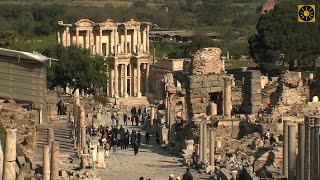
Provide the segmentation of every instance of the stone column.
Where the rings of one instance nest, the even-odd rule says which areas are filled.
[[[118,50],[117,46],[118,48],[118,33],[117,29],[114,29],[115,33],[114,31],[114,44],[115,54],[119,53]]]
[[[207,162],[207,123],[206,121],[203,125],[203,149],[202,147],[203,153],[203,162]]]
[[[83,106],[80,106],[80,116],[79,123],[80,129],[79,129],[81,132],[81,137],[80,144],[81,142],[81,147],[83,150],[86,144],[86,131],[83,132],[83,128],[85,131],[85,110]]]
[[[49,150],[50,152],[49,146],[45,145],[44,147],[43,145],[43,180],[50,180],[50,155]]]
[[[138,37],[137,41],[138,39],[137,44],[137,52],[140,53],[141,51],[140,47],[141,43],[141,31],[139,26],[139,29],[137,31],[137,39]]]
[[[137,51],[137,29],[133,29],[133,36],[132,41],[133,39],[132,43],[133,49],[132,48],[133,53],[136,53]]]
[[[111,97],[114,97],[114,69],[112,69],[110,70],[109,83],[108,81],[109,85],[109,89],[110,88],[109,92],[111,93]]]
[[[210,115],[212,116],[216,116],[217,114],[217,104],[213,102],[211,102],[210,105]]]
[[[54,142],[54,128],[52,127],[47,129],[48,143],[49,147],[51,147],[52,146],[52,142]]]
[[[305,122],[305,155],[305,159],[304,166],[305,164],[304,175],[304,180],[311,180],[310,173],[311,175],[311,160],[310,151],[311,145],[310,147],[311,141],[310,142],[311,133],[311,118],[308,116],[306,116],[304,120]]]
[[[123,67],[124,65],[124,97],[128,97],[127,88],[127,79],[128,73],[127,75],[128,64],[124,64]]]
[[[124,28],[124,53],[128,53],[127,44],[127,30],[128,29]]]
[[[114,32],[115,34],[114,29],[112,29],[110,36],[110,42],[111,54],[114,54],[115,52],[114,37]]]
[[[141,65],[138,61],[137,66],[137,97],[140,97],[141,95],[141,89],[140,85],[141,75],[141,71],[140,67]]]
[[[288,127],[288,142],[291,142],[289,143],[288,144],[288,164],[288,179],[290,180],[294,180],[296,176],[295,174],[296,166],[296,125],[294,124],[289,124]]]
[[[120,65],[120,73],[119,71],[120,77],[120,96],[123,97],[124,97],[124,86],[123,88],[124,84],[124,80],[123,71],[124,67],[123,66],[125,65],[121,64]]]
[[[285,120],[283,122],[283,139],[284,137],[283,142],[283,157],[282,166],[283,164],[282,174],[286,177],[288,177],[288,126],[290,122],[291,121]]]
[[[83,151],[86,147],[86,128],[85,127],[81,127],[81,148]]]
[[[215,150],[214,148],[215,144],[214,131],[212,128],[210,131],[210,165],[213,166],[215,165],[215,158],[214,160]]]
[[[149,63],[147,64],[146,65],[146,84],[145,82],[146,86],[146,93],[149,93],[149,67],[150,67]]]
[[[79,38],[79,31],[76,27],[76,46],[79,46],[79,40],[78,42]]]
[[[70,34],[69,27],[66,27],[66,46],[70,46],[71,42],[70,38]]]
[[[103,56],[102,49],[102,29],[100,29],[99,32],[99,49],[98,53],[102,56]]]
[[[316,177],[313,179],[320,178],[320,173],[319,175],[320,170],[318,169],[320,168],[319,165],[319,149],[320,151],[319,146],[320,140],[319,142],[320,129],[320,125],[316,125],[316,123],[314,127],[314,132],[313,137],[314,135],[313,142],[314,140],[313,144],[314,152],[312,159],[313,157],[313,177]]]
[[[89,43],[90,39],[89,37],[90,35],[89,30],[87,30],[86,33],[86,41],[84,47],[88,49],[90,49],[90,41]]]
[[[80,113],[81,115],[81,106],[79,105],[77,105],[77,113],[78,111],[77,116],[77,137],[78,147],[81,147],[81,123],[80,121],[81,117]]]
[[[299,180],[303,180],[304,178],[305,164],[304,166],[305,157],[305,153],[304,155],[305,149],[305,124],[303,123],[298,123],[298,161],[297,176]]]
[[[115,64],[114,73],[114,89],[115,93],[114,91],[114,96],[117,97],[119,96],[118,91],[119,87],[118,89],[118,64]]]
[[[147,53],[147,39],[146,36],[147,38],[146,31],[146,27],[143,31],[143,52],[146,53]]]
[[[3,176],[3,180],[14,180],[16,177],[15,167],[16,159],[16,136],[17,130],[15,129],[6,129],[5,134],[5,144],[4,161]]]
[[[170,142],[175,142],[175,104],[176,102],[170,98],[172,100],[168,103],[170,104],[169,107],[169,132]]]
[[[146,53],[149,53],[149,25],[147,25],[146,30]]]
[[[200,126],[199,137],[199,160],[202,161],[203,159],[203,133],[204,129],[203,129],[204,127],[202,123],[200,121],[199,128]]]
[[[224,114],[226,118],[231,118],[232,102],[231,85],[231,79],[227,78],[225,78],[224,81]]]
[[[89,38],[90,37],[89,44],[89,48],[91,51],[93,55],[94,53],[94,48],[93,50],[94,44],[94,38],[93,31],[92,28],[89,32],[90,34]]]
[[[63,40],[64,40],[63,36],[64,34],[61,35],[61,31],[62,30],[58,29],[57,36],[58,44],[63,44],[61,45],[65,46],[65,44]],[[61,38],[61,37],[62,37],[63,38]],[[62,42],[61,40],[62,39]]]
[[[151,107],[150,111],[150,115],[152,122],[155,118],[155,106],[154,105],[150,105],[150,109]]]
[[[51,156],[51,174],[50,179],[53,180],[58,180],[59,172],[59,144],[58,142],[54,142],[52,143]]]
[[[2,148],[2,144],[0,140],[0,180],[2,180],[3,172],[4,157],[3,149]]]

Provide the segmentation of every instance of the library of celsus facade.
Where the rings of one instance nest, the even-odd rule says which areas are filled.
[[[137,97],[144,96],[149,90],[148,82],[150,65],[149,42],[149,23],[143,22],[138,22],[131,19],[130,21],[123,23],[116,23],[109,19],[104,22],[96,23],[88,19],[82,19],[72,24],[66,24],[62,21],[57,22],[59,26],[58,35],[58,43],[66,46],[75,45],[84,48],[90,49],[91,53],[95,55],[100,55],[105,58],[108,76],[108,82],[106,87],[106,91],[109,97],[126,97],[130,96]]]

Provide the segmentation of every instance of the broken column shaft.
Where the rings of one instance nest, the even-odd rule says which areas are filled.
[[[203,146],[202,151],[203,149],[203,162],[207,162],[207,122],[204,122],[203,127]]]
[[[296,161],[296,125],[294,124],[289,124],[288,127],[288,142],[291,142],[289,143],[288,144],[288,178],[289,180],[293,180],[295,179]]]
[[[54,142],[52,143],[51,156],[51,174],[50,179],[53,180],[58,180],[59,172],[59,144],[58,142]]]
[[[54,129],[55,128],[51,127],[47,129],[47,138],[49,147],[51,147],[52,146],[52,142],[54,142]]]
[[[79,123],[81,136],[81,140],[80,145],[81,143],[81,148],[84,149],[86,144],[86,137],[85,122],[85,110],[83,106],[80,106],[80,114]]]
[[[43,145],[43,180],[50,180],[50,155],[49,150],[50,152],[49,146],[45,145],[44,147]]]
[[[305,157],[305,161],[304,166],[305,164],[304,175],[304,180],[311,180],[310,174],[311,172],[311,168],[310,164],[311,160],[310,151],[311,146],[310,145],[311,142],[310,141],[311,123],[311,118],[308,116],[306,116],[304,120],[305,122],[305,153],[304,151]]]
[[[232,105],[232,101],[231,84],[231,79],[229,78],[225,78],[224,81],[224,113],[225,117],[230,118],[231,118]]]
[[[17,130],[15,129],[6,129],[5,134],[5,143],[4,160],[3,179],[4,180],[12,180],[16,178],[15,164],[16,162],[16,134]]]
[[[320,169],[319,162],[320,164],[319,150],[320,152],[319,145],[320,141],[319,137],[320,131],[320,117],[316,116],[318,117],[314,117],[314,128],[312,136],[313,136],[313,155],[312,160],[313,158],[313,166],[312,164],[313,170],[313,175],[314,179],[319,178],[320,176]]]
[[[305,164],[304,166],[305,160],[305,153],[304,155],[305,149],[305,124],[303,123],[299,123],[298,126],[298,161],[297,172],[297,176],[299,180],[303,180],[304,178]]]
[[[290,122],[286,120],[284,120],[283,123],[283,156],[282,167],[283,165],[282,174],[286,177],[288,177],[288,125]]]
[[[203,149],[202,151],[203,147],[203,126],[201,122],[199,125],[200,128],[199,133],[199,160],[202,161],[203,159]]]
[[[214,157],[215,149],[214,150],[215,142],[214,131],[212,128],[210,131],[210,165],[213,166],[215,165],[215,161]]]

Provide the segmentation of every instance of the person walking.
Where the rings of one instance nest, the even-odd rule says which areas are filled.
[[[123,115],[124,126],[125,125],[127,125],[127,119],[128,117],[126,113]]]
[[[146,141],[146,145],[150,146],[149,145],[150,139],[150,135],[148,131],[147,130],[145,137]]]
[[[160,144],[160,137],[158,131],[156,131],[156,142],[159,146]]]
[[[115,118],[116,118],[113,112],[111,115],[112,125],[113,126],[115,126]]]
[[[183,176],[182,180],[193,180],[193,177],[190,171],[190,170],[189,166],[186,170],[186,172],[187,173],[183,174]]]
[[[108,157],[110,152],[110,145],[107,141],[107,144],[106,142],[104,146],[105,152],[105,156]]]
[[[134,126],[135,116],[133,114],[131,117],[132,126]]]

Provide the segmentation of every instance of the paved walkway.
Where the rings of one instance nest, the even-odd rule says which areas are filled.
[[[149,178],[153,180],[164,180],[168,179],[169,175],[172,174],[176,177],[178,176],[182,177],[186,170],[186,167],[182,166],[182,158],[175,157],[171,155],[165,150],[159,146],[155,145],[155,138],[151,137],[150,147],[144,144],[139,148],[139,152],[137,156],[135,156],[132,149],[122,150],[118,149],[116,154],[112,154],[112,150],[110,156],[106,159],[107,167],[108,168],[99,170],[101,174],[103,180],[138,180],[142,175],[145,179]],[[195,179],[206,179],[208,176],[197,172],[192,169],[192,173]],[[143,135],[143,143],[145,143],[145,139],[144,136],[145,132],[138,127],[133,126],[124,126],[125,129],[133,130],[140,130]],[[108,116],[106,119],[107,124],[110,125],[111,121]],[[120,126],[123,122],[120,118]]]

